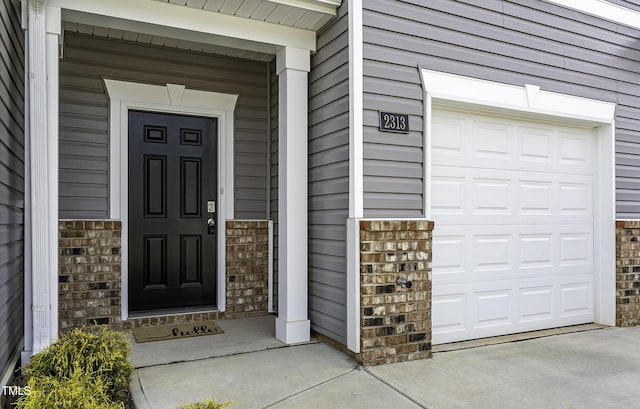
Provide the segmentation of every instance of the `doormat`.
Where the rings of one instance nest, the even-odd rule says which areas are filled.
[[[213,321],[205,321],[201,322],[196,322],[167,325],[151,326],[134,328],[133,332],[136,342],[139,343],[177,339],[200,336],[220,334],[225,332]]]

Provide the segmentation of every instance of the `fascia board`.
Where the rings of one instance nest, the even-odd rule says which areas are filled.
[[[565,7],[580,11],[591,15],[635,28],[640,30],[640,11],[635,10],[606,1],[600,0],[546,0],[549,2]]]
[[[267,0],[274,3],[276,3],[291,6],[311,11],[313,11],[335,16],[337,8],[342,4],[342,0]]]

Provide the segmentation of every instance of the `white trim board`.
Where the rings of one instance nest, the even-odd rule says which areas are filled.
[[[348,22],[349,30],[349,136],[349,218],[361,218],[364,214],[364,190],[363,185],[364,175],[363,135],[364,131],[363,80],[363,31],[362,0],[350,0],[349,5]]]
[[[349,55],[349,197],[348,218],[346,222],[347,234],[346,240],[347,250],[347,339],[347,346],[351,351],[359,353],[361,340],[360,327],[360,286],[359,245],[359,220],[364,214],[364,207],[363,170],[364,166],[363,153],[364,114],[363,105],[363,41],[362,0],[349,0],[348,7]]]
[[[602,0],[545,0],[547,1],[562,6],[576,10],[598,17],[635,28],[640,30],[640,11],[635,10],[628,8]]]
[[[594,190],[594,249],[595,323],[615,326],[616,309],[615,276],[615,235],[615,185],[614,181],[615,169],[615,126],[614,121],[616,104],[612,103],[542,90],[536,85],[517,86],[424,69],[420,69],[425,95],[425,150],[431,151],[431,110],[433,105],[469,107],[486,112],[494,112],[519,115],[527,118],[561,120],[565,122],[591,126],[596,129],[596,148]],[[424,180],[427,194],[431,193],[431,165],[429,161],[425,166]],[[430,200],[426,199],[425,213],[431,219]]]
[[[225,220],[234,218],[234,165],[233,160],[234,122],[234,112],[238,96],[234,94],[228,94],[188,89],[183,85],[169,84],[162,86],[104,79],[110,102],[109,128],[110,133],[110,218],[122,221],[121,257],[122,285],[121,291],[122,309],[122,320],[126,320],[129,314],[128,307],[128,145],[128,111],[136,109],[155,112],[189,115],[218,118],[218,213],[220,222],[217,227],[218,240],[217,277],[217,306],[220,311],[225,311],[225,283],[226,260],[224,239],[225,235]]]
[[[361,327],[360,323],[361,315],[361,305],[360,290],[361,286],[360,269],[360,238],[359,240],[360,228],[360,218],[347,218],[346,225],[347,236],[346,240],[347,248],[347,276],[346,281],[347,303],[347,345],[348,349],[356,353],[360,353],[361,341]]]

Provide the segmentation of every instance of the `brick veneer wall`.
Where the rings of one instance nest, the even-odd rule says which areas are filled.
[[[431,251],[433,222],[422,220],[391,220],[387,221],[360,221],[361,323],[361,352],[358,359],[365,366],[376,365],[422,359],[431,357]],[[404,288],[397,284],[398,278],[404,278],[412,282],[411,288]]]
[[[640,325],[640,220],[632,221],[616,221],[616,326],[631,326]]]
[[[133,318],[125,322],[121,322],[121,222],[98,220],[59,221],[59,330],[65,333],[73,328],[99,324],[116,329],[242,317],[267,313],[268,287],[269,235],[269,221],[226,221],[227,275],[226,312],[199,312],[150,317]]]
[[[265,220],[231,220],[226,222],[226,315],[236,317],[260,314],[268,313],[268,284],[269,262],[269,222]]]
[[[76,327],[88,326],[102,324],[112,328],[121,328],[121,271],[120,267],[121,231],[121,221],[59,221],[59,328],[62,333]]]

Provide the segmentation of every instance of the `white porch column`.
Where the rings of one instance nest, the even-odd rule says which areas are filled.
[[[26,256],[31,258],[31,285],[32,298],[31,305],[25,306],[32,314],[33,345],[25,345],[25,349],[31,348],[31,353],[36,353],[47,346],[57,338],[58,326],[58,96],[58,56],[59,38],[61,31],[61,9],[46,6],[46,0],[28,0],[27,49],[28,47],[27,83],[29,107],[28,106],[29,152],[28,162],[30,177],[31,253]]]
[[[278,256],[278,317],[276,321],[276,337],[284,343],[291,344],[310,340],[310,322],[308,318],[307,203],[308,83],[307,79],[310,68],[310,51],[287,47],[278,52],[276,61],[279,84],[279,130],[278,153],[279,168],[278,179],[278,237],[279,243]]]

